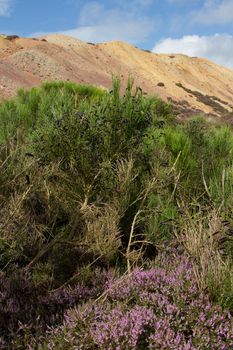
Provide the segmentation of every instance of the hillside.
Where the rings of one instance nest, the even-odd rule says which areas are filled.
[[[203,112],[212,119],[221,118],[231,120],[233,108],[233,71],[215,64],[207,60],[183,55],[161,55],[142,50],[122,42],[111,42],[96,44],[88,43],[62,35],[50,35],[43,38],[21,38],[13,36],[9,37],[1,35],[0,40],[0,96],[7,98],[15,95],[17,89],[22,86],[27,87],[37,86],[47,80],[70,80],[79,83],[92,84],[109,89],[111,88],[112,75],[118,75],[125,84],[130,75],[134,77],[136,86],[140,86],[146,94],[158,94],[162,99],[172,101],[175,106],[175,112],[181,118]]]

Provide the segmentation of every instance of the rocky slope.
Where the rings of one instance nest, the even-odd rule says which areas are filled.
[[[134,77],[135,86],[140,86],[145,94],[156,94],[165,99],[173,102],[177,114],[180,118],[203,112],[211,119],[217,119],[221,118],[231,121],[233,117],[233,71],[215,64],[207,60],[183,55],[167,55],[155,54],[148,51],[141,50],[126,43],[120,42],[111,42],[96,44],[83,42],[77,39],[61,35],[50,35],[46,37],[34,39],[0,35],[0,96],[6,98],[13,96],[18,88],[36,86],[47,80],[70,80],[80,83],[92,84],[106,88],[110,88],[113,74],[118,75],[125,84],[129,76]]]

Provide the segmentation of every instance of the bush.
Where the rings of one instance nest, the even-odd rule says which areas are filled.
[[[1,297],[0,310],[0,349],[9,349],[12,343],[17,342],[17,339],[23,338],[27,336],[27,332],[30,331],[30,336],[36,334],[39,336],[45,332],[49,327],[54,326],[62,322],[65,311],[79,303],[97,296],[103,292],[105,284],[113,278],[110,272],[101,272],[97,270],[91,272],[86,283],[81,281],[76,283],[73,287],[65,287],[52,291],[48,292],[45,284],[42,284],[36,285],[32,278],[25,273],[13,271],[11,274],[1,273],[0,278],[0,293]],[[17,348],[12,345],[12,350]]]
[[[0,105],[0,128],[1,132],[0,137],[0,142],[4,142],[10,138],[17,136],[17,132],[21,132],[22,136],[26,136],[32,132],[36,127],[37,122],[54,115],[54,112],[59,117],[68,112],[71,113],[75,110],[81,100],[85,99],[88,101],[101,98],[107,93],[100,89],[90,86],[78,85],[71,82],[57,82],[47,82],[42,85],[41,88],[33,88],[29,90],[20,89],[15,99],[5,102]]]
[[[157,268],[148,271],[134,270],[131,275],[115,280],[109,284],[102,296],[102,301],[89,302],[67,313],[62,327],[52,329],[42,340],[37,349],[71,349],[75,348],[84,349],[126,349],[130,350],[137,349],[208,349],[230,349],[233,345],[232,333],[233,325],[231,316],[209,302],[208,298],[199,292],[197,286],[193,281],[192,269],[188,260],[176,258],[171,269]]]

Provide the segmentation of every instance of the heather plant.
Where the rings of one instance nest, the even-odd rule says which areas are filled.
[[[1,298],[0,309],[0,349],[9,349],[11,343],[18,339],[26,337],[26,333],[30,331],[30,337],[34,334],[42,335],[49,327],[54,326],[62,322],[65,311],[78,303],[86,301],[90,298],[95,298],[104,291],[105,284],[111,280],[113,275],[110,271],[100,271],[96,269],[90,273],[87,282],[83,279],[76,280],[75,286],[67,286],[48,292],[46,286],[47,280],[42,283],[41,278],[39,285],[26,273],[12,270],[7,273],[1,273],[0,278],[0,294]]]
[[[129,275],[110,281],[107,285],[103,294],[95,301],[91,301],[69,311],[66,315],[63,325],[49,331],[42,340],[35,339],[33,344],[37,344],[37,349],[113,349],[183,349],[230,349],[233,345],[233,323],[230,314],[211,304],[207,296],[200,292],[194,280],[192,265],[186,257],[181,258],[173,257],[173,263],[166,262],[167,268],[157,267],[147,271],[136,269]]]

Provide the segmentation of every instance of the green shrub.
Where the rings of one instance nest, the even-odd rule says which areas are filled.
[[[15,99],[0,104],[0,234],[0,268],[5,269],[17,264],[18,268],[33,273],[36,283],[47,278],[52,287],[66,283],[82,269],[92,264],[102,266],[118,265],[123,269],[147,258],[154,258],[158,251],[173,242],[175,227],[178,235],[182,231],[181,218],[202,211],[203,215],[211,209],[217,210],[221,219],[226,221],[230,232],[232,228],[233,171],[232,164],[233,134],[231,128],[208,125],[199,117],[182,124],[177,122],[172,114],[172,107],[155,97],[145,97],[139,88],[134,90],[130,80],[123,95],[121,93],[120,80],[114,79],[112,91],[108,92],[89,86],[77,85],[71,82],[49,82],[31,90],[20,90]],[[232,260],[232,244],[229,240],[225,244],[226,259]]]
[[[37,122],[43,122],[44,119],[49,118],[55,114],[59,117],[68,112],[71,112],[76,109],[80,101],[84,99],[88,101],[101,99],[106,95],[105,91],[92,86],[78,85],[71,82],[61,82],[46,82],[39,88],[33,88],[30,90],[20,89],[17,94],[17,97],[13,100],[3,102],[0,106],[0,142],[3,142],[9,138],[16,137],[17,131],[19,128],[23,133],[26,136],[32,132],[36,127]]]

